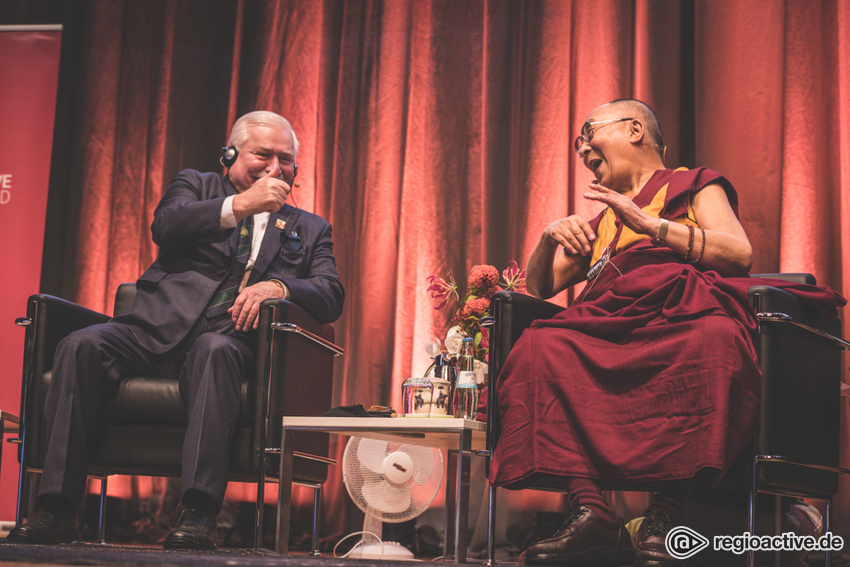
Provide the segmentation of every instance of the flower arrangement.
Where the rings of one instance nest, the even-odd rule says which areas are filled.
[[[490,303],[492,295],[499,291],[508,290],[524,293],[526,289],[525,277],[526,273],[525,269],[521,270],[516,262],[512,260],[506,269],[500,273],[493,265],[475,265],[470,271],[467,281],[467,290],[462,299],[453,275],[450,271],[446,280],[437,275],[431,275],[426,280],[429,285],[427,290],[435,303],[435,309],[439,310],[444,308],[454,299],[459,303],[458,308],[451,321],[452,326],[445,337],[445,351],[454,356],[459,352],[462,340],[467,337],[472,337],[474,341],[473,357],[481,363],[486,363],[489,350],[487,330],[480,327],[480,319],[490,314]],[[430,343],[426,349],[433,358],[443,352],[438,338],[435,343]]]

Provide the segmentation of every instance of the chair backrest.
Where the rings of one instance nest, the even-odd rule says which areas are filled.
[[[136,283],[124,283],[119,285],[116,291],[114,306],[114,315],[117,316],[126,313],[130,308],[135,300],[136,292]]]

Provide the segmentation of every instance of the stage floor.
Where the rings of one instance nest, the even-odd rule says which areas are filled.
[[[160,547],[127,545],[102,545],[85,543],[57,546],[29,545],[10,543],[3,540],[0,544],[0,562],[4,565],[18,565],[28,567],[66,565],[85,565],[134,567],[157,566],[179,566],[232,567],[236,566],[257,567],[289,567],[304,566],[327,567],[394,567],[409,566],[412,562],[335,558],[327,556],[311,557],[304,554],[294,554],[282,556],[270,551],[257,551],[253,549],[237,549],[229,548],[212,551],[194,552],[164,550]],[[483,562],[462,564],[480,566]],[[443,565],[454,565],[453,563],[436,561]]]

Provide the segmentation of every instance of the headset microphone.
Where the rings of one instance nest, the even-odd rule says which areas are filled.
[[[293,203],[296,208],[298,208],[298,206],[292,191],[295,187],[299,187],[301,184],[296,184],[294,180],[298,172],[298,168],[297,164],[294,164],[294,168],[292,180],[290,182],[291,187],[288,196],[292,198]]]
[[[220,161],[224,167],[230,168],[235,162],[238,156],[238,152],[236,148],[232,146],[228,147],[222,147],[221,150],[224,153],[220,159]]]

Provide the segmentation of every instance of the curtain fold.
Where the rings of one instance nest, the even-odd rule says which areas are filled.
[[[707,165],[725,174],[738,189],[742,221],[755,248],[754,272],[805,271],[847,296],[850,278],[850,3],[837,0],[588,1],[420,0],[212,0],[202,3],[174,0],[75,0],[83,15],[73,21],[63,59],[79,69],[75,83],[59,91],[75,96],[74,114],[62,125],[74,163],[50,193],[69,192],[80,202],[79,221],[70,222],[67,233],[47,233],[47,240],[69,239],[72,245],[74,300],[109,313],[116,284],[134,280],[156,255],[149,229],[154,207],[170,179],[183,167],[215,171],[232,120],[248,111],[265,107],[290,119],[300,141],[298,183],[289,201],[332,222],[336,255],[347,294],[346,310],[334,328],[346,353],[335,378],[335,402],[400,405],[400,384],[429,366],[424,344],[448,330],[450,312],[434,310],[425,290],[427,275],[453,272],[460,282],[474,264],[489,263],[502,270],[512,258],[523,265],[544,227],[567,214],[595,215],[600,205],[581,198],[590,178],[571,146],[590,110],[616,98],[637,97],[654,106],[664,126],[668,167]],[[51,17],[43,2],[17,0],[0,8],[0,23],[28,23]],[[339,482],[328,483],[327,511],[347,497]],[[44,291],[67,288],[67,281],[45,280]],[[838,526],[850,527],[850,518],[838,517]]]

